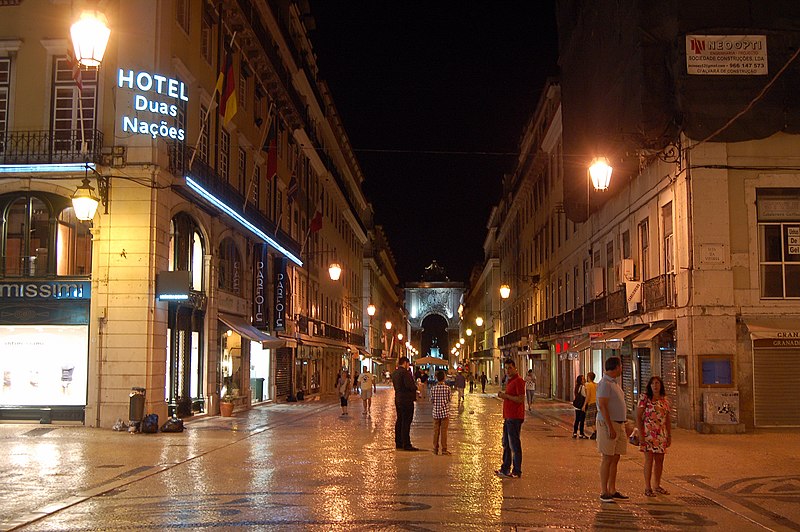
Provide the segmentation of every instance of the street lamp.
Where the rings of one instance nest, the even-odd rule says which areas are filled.
[[[601,191],[605,190],[609,187],[611,175],[613,169],[610,165],[608,159],[604,157],[594,157],[588,171],[593,185],[596,191]]]
[[[400,341],[404,340],[403,339],[403,335],[402,333],[398,333],[397,335],[397,339]]]
[[[386,320],[385,325],[386,330],[391,330],[392,328],[392,323],[391,321],[387,321]]]
[[[476,326],[480,327],[483,326],[484,321],[482,317],[481,316],[477,316],[475,320]]]
[[[472,336],[473,332],[471,328],[467,328],[465,332],[468,337]]]
[[[367,313],[370,317],[374,316],[376,312],[376,308],[374,304],[369,304],[367,307]]]
[[[328,269],[329,273],[330,279],[334,281],[338,281],[341,275],[342,269],[340,265],[336,261],[330,264]]]
[[[504,299],[509,299],[511,290],[508,284],[504,284],[502,285],[501,285],[499,290],[501,298]]]
[[[82,184],[77,189],[71,198],[74,211],[77,218],[82,221],[88,221],[93,219],[101,199],[94,194],[94,187],[91,186],[87,177],[84,177]]]
[[[110,36],[107,19],[103,13],[93,10],[82,11],[79,18],[71,27],[70,31],[76,60],[85,67],[97,67],[101,64]]]

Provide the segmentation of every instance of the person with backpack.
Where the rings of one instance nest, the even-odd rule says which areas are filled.
[[[577,375],[574,393],[574,397],[573,406],[575,410],[575,419],[573,427],[573,433],[572,438],[589,439],[584,433],[584,426],[586,415],[586,409],[587,405],[586,396],[586,390],[584,384],[584,377],[581,375]],[[580,433],[578,436],[578,431],[580,428]]]

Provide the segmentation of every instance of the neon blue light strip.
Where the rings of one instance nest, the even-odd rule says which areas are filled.
[[[188,186],[202,197],[211,203],[236,220],[246,228],[277,250],[293,262],[299,266],[303,267],[303,262],[297,257],[280,245],[273,239],[239,214],[233,209],[207,191],[187,175],[185,179]]]
[[[0,165],[0,173],[28,173],[35,172],[40,173],[63,172],[83,172],[86,168],[86,163],[61,163],[57,164],[45,164],[23,165]],[[97,166],[93,163],[88,164],[90,169],[94,170]]]
[[[158,297],[159,300],[187,300],[189,299],[189,295],[185,294],[163,294],[159,296]]]

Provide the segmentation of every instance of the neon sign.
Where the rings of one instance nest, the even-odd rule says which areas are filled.
[[[133,96],[133,106],[135,111],[151,113],[153,117],[150,121],[141,119],[137,116],[122,115],[122,123],[123,131],[140,134],[150,135],[154,139],[161,137],[181,141],[185,141],[185,130],[170,124],[167,120],[162,118],[169,118],[172,123],[178,116],[178,106],[181,101],[188,102],[185,83],[181,81],[156,74],[119,69],[118,74],[118,87],[139,91]],[[159,97],[173,99],[177,103],[171,103],[155,99]]]

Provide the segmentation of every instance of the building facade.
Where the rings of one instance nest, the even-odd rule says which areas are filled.
[[[780,399],[797,387],[800,364],[796,330],[800,311],[796,270],[799,167],[794,157],[800,137],[789,86],[799,73],[789,50],[797,50],[796,36],[785,24],[785,13],[798,14],[796,4],[774,1],[753,21],[741,10],[727,11],[686,5],[631,2],[559,3],[561,79],[546,86],[539,107],[524,132],[517,169],[507,181],[499,208],[503,220],[499,233],[501,276],[512,292],[504,304],[501,349],[514,357],[537,348],[549,351],[551,396],[571,401],[576,376],[591,371],[600,376],[604,360],[616,354],[623,360],[622,382],[631,416],[651,376],[661,375],[673,406],[673,421],[682,427],[708,431],[741,431],[748,427],[798,425],[800,418],[780,406]],[[770,65],[757,71],[733,65],[715,66],[713,52],[744,48]],[[593,158],[606,156],[613,168],[611,186],[603,192],[591,188],[587,170]]]
[[[101,4],[112,33],[101,67],[74,69],[69,57],[69,27],[83,5],[32,0],[6,3],[0,8],[0,190],[2,269],[0,273],[0,357],[4,379],[0,405],[0,418],[72,420],[103,428],[128,417],[129,392],[138,386],[146,392],[145,411],[161,415],[217,414],[222,396],[242,408],[258,402],[333,390],[335,373],[353,350],[365,349],[362,309],[347,302],[362,295],[363,253],[368,236],[362,219],[369,208],[360,187],[363,178],[326,85],[318,77],[304,23],[309,14],[297,2],[112,1]],[[79,222],[69,199],[85,180],[93,186],[103,202],[91,222]],[[332,281],[326,268],[334,261],[341,270],[340,281]],[[219,92],[216,85],[222,70],[227,75]]]

